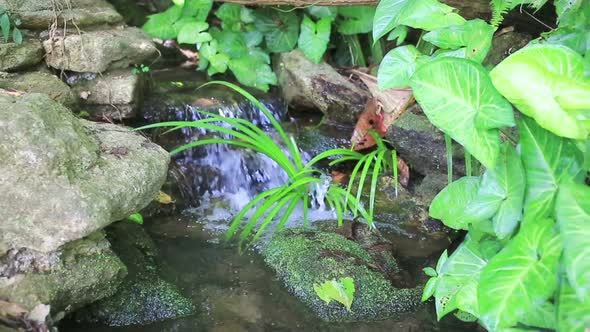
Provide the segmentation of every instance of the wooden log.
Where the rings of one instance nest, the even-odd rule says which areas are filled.
[[[218,2],[226,2],[238,4],[262,6],[275,5],[286,5],[302,7],[314,5],[333,6],[356,5],[377,5],[380,0],[214,0]],[[478,18],[489,19],[491,15],[489,0],[473,0],[469,1],[461,0],[441,0],[442,2],[458,9],[460,14],[469,19]]]

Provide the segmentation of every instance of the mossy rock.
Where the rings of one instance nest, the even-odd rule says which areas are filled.
[[[311,308],[321,318],[329,322],[379,320],[393,317],[400,313],[411,311],[420,303],[421,288],[395,288],[387,277],[375,268],[377,263],[372,255],[359,244],[340,234],[322,231],[313,231],[296,228],[276,233],[263,253],[267,264],[275,270],[290,292]],[[343,305],[333,301],[328,305],[318,297],[312,286],[333,279],[339,280],[344,277],[350,277],[354,279],[356,291],[350,312]],[[389,263],[389,270],[400,271],[393,258]]]

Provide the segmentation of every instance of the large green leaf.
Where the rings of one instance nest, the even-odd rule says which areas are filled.
[[[327,49],[330,38],[331,28],[331,23],[332,21],[330,17],[326,17],[321,19],[316,23],[305,14],[301,24],[301,32],[298,41],[298,46],[307,57],[315,63],[319,63]]]
[[[523,204],[525,191],[525,174],[520,157],[510,143],[507,142],[502,145],[500,156],[495,168],[486,170],[482,177],[482,180],[476,197],[469,205],[466,212],[467,214],[481,217],[483,219],[488,219],[493,217],[493,226],[494,232],[499,239],[503,239],[512,235],[516,229],[522,217]]]
[[[210,34],[202,31],[208,30],[209,25],[205,22],[192,22],[183,25],[181,29],[179,30],[177,39],[179,43],[184,44],[191,44],[202,43],[211,41],[212,38]]]
[[[375,14],[375,7],[371,6],[344,6],[338,10],[338,13],[341,18],[337,22],[337,27],[339,32],[344,35],[350,35],[370,32],[373,27],[373,18]]]
[[[178,30],[174,27],[174,23],[175,23],[180,19],[182,12],[182,6],[175,5],[164,11],[164,12],[148,16],[148,20],[143,27],[143,30],[147,32],[151,37],[163,39],[171,39],[176,38],[178,34]]]
[[[590,301],[581,302],[575,291],[567,281],[568,280],[563,280],[559,293],[559,297],[557,300],[558,313],[557,318],[557,332],[586,332],[590,326]]]
[[[199,21],[206,21],[209,13],[213,5],[213,0],[185,0],[182,12],[182,17],[191,17],[195,18]]]
[[[572,286],[581,302],[590,303],[590,191],[590,187],[581,184],[577,184],[572,181],[568,181],[561,184],[556,200],[555,213],[560,231],[563,239],[564,253],[563,259],[570,285]]]
[[[468,235],[463,242],[444,263],[436,280],[435,301],[438,319],[451,312],[457,309],[467,312],[475,316],[479,316],[479,309],[477,295],[477,290],[481,271],[487,265],[487,260],[483,258],[478,249],[478,243],[471,238]]]
[[[473,217],[465,213],[467,207],[472,200],[476,197],[479,187],[480,177],[464,177],[450,184],[441,191],[433,200],[430,206],[429,213],[431,217],[441,220],[445,225],[454,229],[461,229],[466,230],[469,228],[469,224],[475,221]]]
[[[497,255],[493,257],[481,273],[478,291],[478,297],[481,321],[488,330],[492,331],[513,326],[527,313],[531,311],[536,305],[540,305],[552,296],[557,287],[559,258],[561,254],[561,240],[555,229],[555,222],[550,219],[540,219],[523,224],[518,233]]]
[[[320,19],[328,17],[332,19],[332,20],[336,19],[337,13],[338,15],[338,11],[337,7],[333,6],[315,6],[315,5],[306,8],[306,12],[310,15],[317,19]]]
[[[417,29],[432,30],[449,26],[462,24],[465,20],[459,15],[454,12],[454,8],[441,3],[437,0],[382,0],[377,7],[373,23],[373,39],[377,40],[399,25],[406,25]]]
[[[519,320],[519,323],[532,327],[554,330],[556,327],[556,315],[557,309],[554,303],[547,301],[539,305],[536,305]]]
[[[386,55],[381,62],[378,73],[378,83],[380,89],[399,88],[408,87],[410,84],[410,79],[415,72],[419,63],[422,63],[428,61],[429,57],[422,54],[412,45],[407,45],[395,48],[388,53]]]
[[[577,178],[582,174],[583,157],[581,152],[571,141],[557,136],[540,127],[535,121],[523,115],[519,123],[519,128],[522,160],[526,173],[526,189],[524,211],[526,219],[536,219],[548,217],[552,214],[555,198],[559,187],[559,183],[563,180]]]
[[[229,30],[225,30],[211,29],[210,32],[218,43],[218,52],[227,54],[232,58],[240,58],[246,56],[248,53],[248,47],[244,38],[243,34],[235,32]]]
[[[566,47],[558,45],[533,45],[525,48],[511,55],[492,70],[491,75],[493,82],[497,89],[523,113],[534,118],[542,127],[560,136],[577,139],[585,139],[590,131],[590,83],[584,80],[584,59],[577,53]]]
[[[256,10],[255,15],[256,19],[254,23],[257,29],[264,33],[266,43],[268,50],[275,53],[288,52],[292,50],[297,43],[299,35],[299,23],[297,15],[293,12],[284,12],[269,8]]]
[[[271,67],[267,64],[259,61],[257,58],[251,57],[243,57],[236,59],[231,59],[228,64],[230,69],[234,74],[240,83],[244,84],[244,85],[257,88],[263,91],[268,91],[270,85],[277,85],[277,78]]]
[[[465,47],[467,51],[465,55],[467,59],[472,59],[480,63],[485,59],[492,45],[492,40],[495,28],[480,19],[467,21],[461,25],[446,27],[431,31],[423,36],[423,39],[443,49],[455,49]]]
[[[514,116],[511,105],[496,91],[485,69],[479,64],[470,60],[450,57],[435,60],[424,65],[413,75],[411,84],[416,99],[429,119],[433,124],[458,142],[484,165],[488,168],[494,168],[499,151],[500,145],[499,128],[514,125]]]

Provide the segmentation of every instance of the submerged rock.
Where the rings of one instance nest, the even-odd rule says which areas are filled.
[[[78,239],[142,209],[155,197],[165,180],[169,158],[168,153],[140,135],[120,126],[94,123],[78,119],[67,109],[44,94],[26,94],[20,97],[0,95],[0,196],[0,253],[12,248],[27,248],[43,252],[51,252],[66,243]]]
[[[0,43],[0,71],[12,71],[25,69],[33,66],[39,63],[43,60],[44,51],[41,42],[34,40],[26,40],[20,45],[13,43]]]
[[[111,119],[120,120],[133,117],[139,106],[141,98],[143,95],[143,76],[134,74],[128,69],[122,69],[95,76],[91,80],[79,79],[72,87],[74,91],[80,98],[83,109],[89,113],[92,119]]]
[[[288,103],[294,108],[320,110],[329,122],[348,124],[354,124],[360,114],[364,109],[370,94],[352,83],[325,62],[316,65],[304,56],[299,50],[279,54],[275,69],[282,92]]]
[[[389,254],[389,259],[383,260],[383,251],[387,251],[388,244],[370,240],[362,245],[340,234],[324,231],[314,231],[298,228],[285,230],[275,235],[263,253],[267,264],[274,269],[289,291],[312,309],[318,316],[327,321],[359,321],[380,320],[413,310],[420,302],[421,288],[397,288],[388,277],[399,275],[400,271],[394,258]],[[353,277],[356,289],[350,312],[341,304],[333,301],[328,305],[315,294],[313,286],[333,279],[337,280],[344,277]]]
[[[423,175],[434,173],[447,173],[447,168],[446,147],[443,133],[431,124],[418,105],[415,105],[402,114],[389,128],[387,132],[387,138],[397,152],[407,163],[410,169]],[[453,144],[453,170],[455,174],[465,174],[464,159],[463,149],[457,144]]]
[[[53,312],[57,313],[61,311],[70,312],[90,303],[114,294],[127,271],[120,259],[112,251],[103,231],[99,231],[92,234],[86,238],[69,243],[55,252],[48,254],[44,254],[28,250],[14,251],[5,256],[0,258],[0,298],[16,303],[30,310],[40,304],[49,304]]]
[[[163,320],[186,316],[195,313],[195,308],[191,300],[183,296],[176,286],[164,280],[159,276],[155,258],[157,254],[157,248],[149,236],[141,226],[127,222],[120,222],[107,229],[113,248],[128,268],[129,274],[115,295],[95,303],[76,313],[76,321],[98,323],[110,326],[144,325]]]
[[[54,23],[62,27],[65,20],[70,25],[73,21],[78,27],[84,27],[92,25],[117,23],[123,19],[119,13],[105,0],[0,0],[0,7],[6,8],[13,14],[22,20],[21,27],[36,29],[46,29]]]
[[[70,34],[65,37],[58,37],[42,42],[46,52],[46,63],[55,69],[81,72],[103,73],[109,69],[126,68],[131,64],[139,64],[157,54],[157,50],[148,35],[138,28],[132,27],[125,28],[113,28],[109,30],[87,32],[79,34]]]
[[[7,89],[11,89],[31,93],[42,93],[48,95],[51,99],[68,107],[75,105],[77,103],[77,99],[68,85],[63,82],[56,76],[48,73],[40,72],[29,72],[27,73],[16,73],[12,74],[4,73],[0,73],[0,88]]]

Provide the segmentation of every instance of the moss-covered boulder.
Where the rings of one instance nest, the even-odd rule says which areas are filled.
[[[63,311],[67,313],[97,300],[110,296],[115,293],[127,272],[121,260],[113,253],[103,231],[99,231],[92,234],[86,238],[69,243],[56,252],[46,255],[26,250],[14,251],[5,256],[0,258],[0,266],[8,268],[0,270],[0,298],[20,305],[29,310],[40,304],[49,304],[54,314]]]
[[[100,124],[78,119],[67,109],[44,94],[27,94],[17,97],[0,93],[0,182],[2,186],[0,193],[0,254],[11,248],[26,248],[43,252],[51,252],[69,242],[86,236],[145,207],[155,197],[166,178],[169,154],[161,148],[140,135],[120,126],[109,124]]]
[[[71,107],[77,104],[77,99],[71,90],[69,86],[62,81],[56,76],[49,73],[33,71],[34,72],[20,73],[0,73],[0,88],[7,89],[12,89],[24,92],[33,93],[42,93],[47,95],[53,100],[67,107]]]
[[[38,29],[46,29],[54,23],[62,27],[65,20],[70,25],[73,21],[79,27],[84,27],[93,25],[117,23],[123,20],[120,14],[105,0],[0,0],[0,7],[6,8],[22,21],[21,26],[25,28]]]
[[[41,42],[37,40],[25,40],[24,44],[19,45],[12,43],[0,43],[0,71],[12,71],[25,69],[41,62],[43,58],[44,51]]]
[[[46,52],[46,62],[49,66],[59,70],[66,70],[80,72],[102,73],[109,69],[126,68],[133,64],[139,64],[157,55],[157,50],[150,38],[146,33],[136,27],[128,27],[124,28],[113,28],[105,30],[69,34],[65,37],[57,37],[44,41],[43,45]]]
[[[194,313],[196,309],[191,300],[183,296],[181,292],[176,286],[160,277],[155,259],[158,254],[157,248],[149,236],[141,226],[127,222],[120,222],[107,228],[109,240],[113,243],[113,249],[126,265],[129,273],[117,293],[110,297],[95,303],[76,313],[76,320],[85,323],[97,323],[110,326],[144,325],[168,319],[186,316]]]
[[[390,276],[401,273],[393,257],[384,261],[382,254],[376,255],[359,243],[348,239],[342,234],[326,231],[295,229],[288,229],[276,234],[263,252],[267,264],[274,269],[290,292],[311,308],[318,316],[327,321],[366,321],[383,319],[395,316],[400,313],[411,311],[420,303],[421,288],[397,288]],[[338,280],[344,277],[353,277],[356,289],[350,312],[341,304],[333,301],[328,305],[315,293],[313,285],[334,279]],[[370,240],[371,247],[377,252],[384,248]]]

